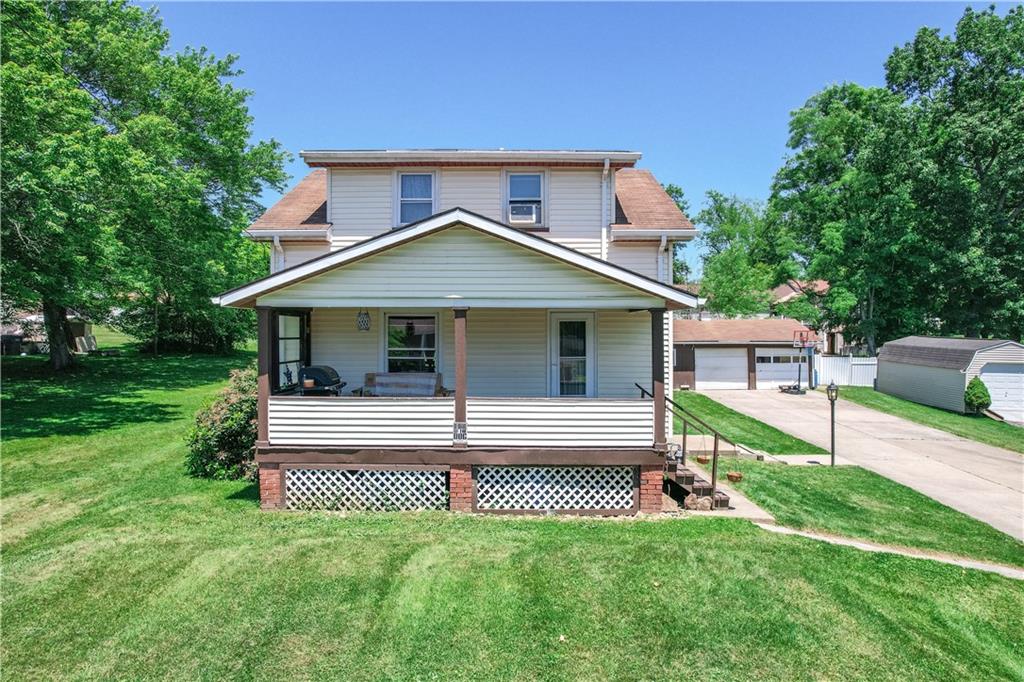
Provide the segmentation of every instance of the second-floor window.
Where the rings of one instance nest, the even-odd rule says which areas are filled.
[[[399,175],[399,223],[403,225],[421,220],[433,214],[434,190],[434,177],[432,173],[404,173]]]
[[[535,227],[543,224],[543,175],[539,173],[509,173],[508,178],[508,198],[507,221],[509,225],[524,227]]]

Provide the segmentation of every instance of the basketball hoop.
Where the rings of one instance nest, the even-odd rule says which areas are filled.
[[[793,348],[804,349],[815,347],[817,343],[814,337],[814,333],[808,330],[793,331]]]

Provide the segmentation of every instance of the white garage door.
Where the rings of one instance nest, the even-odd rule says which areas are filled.
[[[990,394],[992,401],[990,409],[1009,421],[1024,422],[1024,365],[1009,363],[988,363],[982,367],[980,375]]]
[[[694,360],[695,368],[695,388],[699,390],[728,389],[744,389],[748,388],[747,369],[747,350],[743,348],[696,348]]]
[[[757,348],[755,352],[756,364],[756,385],[758,389],[773,389],[783,385],[791,385],[799,382],[803,385],[807,385],[808,373],[806,357],[802,357],[800,349],[786,348]]]

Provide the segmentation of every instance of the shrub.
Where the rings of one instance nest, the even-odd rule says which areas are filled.
[[[988,408],[991,404],[991,398],[986,386],[978,377],[974,377],[968,384],[965,392],[964,399],[967,410],[975,413],[979,413]]]
[[[244,369],[232,371],[228,385],[212,403],[200,409],[196,416],[196,423],[187,436],[189,452],[186,462],[186,469],[190,475],[207,478],[224,479],[255,478],[254,450],[257,433],[258,403],[257,396],[257,372],[255,363]]]

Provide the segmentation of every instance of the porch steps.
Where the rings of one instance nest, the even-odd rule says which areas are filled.
[[[666,473],[670,486],[674,484],[687,496],[694,495],[698,498],[712,496],[712,484],[699,474],[688,468],[671,462],[666,469]],[[729,509],[729,496],[721,491],[715,491],[712,509]]]

